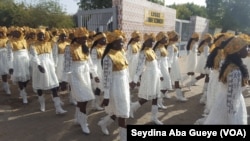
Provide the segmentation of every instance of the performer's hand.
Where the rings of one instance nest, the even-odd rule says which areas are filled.
[[[165,79],[162,77],[160,77],[160,80],[163,81]]]
[[[139,87],[140,86],[140,82],[137,82],[137,86]]]
[[[109,102],[109,99],[103,99],[101,106],[103,107],[108,106]]]
[[[64,82],[60,83],[61,90],[63,91],[67,90],[67,82],[63,81]]]
[[[92,73],[90,73],[90,78],[93,79]]]
[[[96,77],[94,78],[96,83],[99,83],[100,81],[98,77]]]
[[[134,89],[136,85],[136,83],[132,81],[132,82],[129,83],[131,89]]]
[[[12,68],[10,69],[9,70],[9,74],[12,75],[14,71]]]
[[[172,68],[168,68],[170,74],[171,69]]]
[[[43,67],[40,65],[38,65],[38,68],[41,73],[45,73],[45,71],[44,67]]]

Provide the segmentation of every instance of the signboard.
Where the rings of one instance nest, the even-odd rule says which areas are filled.
[[[157,26],[164,26],[164,13],[156,11],[145,9],[144,24],[148,25]]]

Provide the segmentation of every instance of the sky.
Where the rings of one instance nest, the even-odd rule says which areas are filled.
[[[77,1],[78,2],[81,0],[57,0],[61,5],[65,11],[66,13],[71,14],[71,15],[76,13],[78,9]],[[205,6],[206,5],[205,0],[165,0],[166,5],[170,5],[175,3],[176,4],[190,3],[193,3],[201,6]],[[39,1],[37,0],[15,0],[18,1],[24,1],[28,3],[28,2],[33,3],[31,2]]]

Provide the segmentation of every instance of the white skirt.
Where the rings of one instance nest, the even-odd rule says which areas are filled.
[[[209,112],[214,104],[215,103],[215,99],[216,97],[219,93],[220,87],[219,89],[220,84],[219,86],[219,80],[218,78],[219,74],[218,70],[215,70],[211,71],[211,72],[209,76],[210,79],[209,80],[207,91],[207,97],[206,108],[207,112]]]
[[[103,88],[103,79],[102,81],[103,77],[103,72],[101,64],[101,59],[99,59],[98,62],[94,62],[97,64],[95,64],[97,67],[97,71],[96,69],[98,77],[100,81],[99,83],[96,83],[94,78],[90,81],[92,81],[92,85],[94,90],[97,88],[99,88],[102,92]]]
[[[54,62],[53,61],[51,54],[40,54],[42,55],[38,55],[38,57],[41,63],[40,65],[45,68],[45,73],[41,73],[38,68],[36,64],[33,66],[32,71],[33,71],[32,78],[33,88],[35,89],[48,90],[59,86],[59,83],[56,75]]]
[[[56,67],[56,74],[59,82],[63,82],[63,81],[67,82],[68,79],[66,74],[64,72],[64,54],[59,54],[58,57],[58,63]]]
[[[175,81],[181,81],[182,80],[181,69],[180,71],[179,61],[177,56],[175,56],[173,61],[170,73],[171,78],[173,85]]]
[[[13,71],[14,69],[13,76],[13,81],[16,82],[24,82],[28,80],[30,80],[31,75],[30,74],[30,60],[28,52],[26,49],[21,49],[23,50],[14,51],[13,54]]]
[[[204,124],[221,125],[227,125],[231,124],[246,125],[247,123],[247,111],[245,101],[243,96],[242,93],[238,94],[235,100],[234,105],[236,107],[234,115],[235,116],[231,115],[233,119],[232,119],[234,123],[231,123],[229,119],[228,113],[227,100],[227,93],[228,89],[225,85],[220,82],[219,82],[221,86],[220,87],[219,93],[217,94],[215,102],[204,123]]]
[[[139,98],[144,98],[142,99],[150,100],[158,98],[160,95],[160,73],[161,73],[159,69],[158,70],[157,62],[155,59],[154,61],[148,62],[146,63],[146,67],[144,72],[142,74],[140,84],[138,95]]]
[[[169,73],[168,58],[166,57],[162,57],[164,58],[160,58],[160,64],[161,72],[163,76],[164,80],[162,81],[161,82],[161,89],[166,90],[166,89],[171,90],[172,90],[171,78]]]
[[[130,106],[130,95],[128,74],[128,70],[126,68],[125,70],[112,72],[112,82],[110,92],[110,96],[109,103],[107,107],[105,107],[105,111],[110,115],[115,115],[118,117],[125,118],[129,118]]]
[[[196,66],[197,68],[197,53],[192,51],[191,50],[187,57],[186,62],[186,72],[195,72]]]
[[[135,75],[138,63],[139,53],[135,53],[137,54],[133,54],[127,58],[129,66],[128,65],[129,69],[129,81],[130,83],[133,79]]]
[[[69,80],[68,80],[70,84],[71,88],[72,95],[76,100],[78,102],[84,102],[92,100],[95,98],[93,93],[91,84],[90,75],[90,71],[89,66],[87,61],[74,61],[76,62],[72,62],[71,71],[71,72],[69,75]]]
[[[198,61],[196,69],[196,73],[209,74],[209,70],[207,69],[205,69],[207,58],[204,53],[201,53],[201,54],[198,58],[199,61]]]
[[[8,68],[9,69],[8,63],[7,48],[0,48],[0,75],[7,75],[9,72]]]

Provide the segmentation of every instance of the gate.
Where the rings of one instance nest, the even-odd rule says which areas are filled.
[[[78,27],[85,27],[89,30],[99,32],[111,31],[115,29],[117,29],[117,9],[116,7],[112,7],[112,8],[101,9],[87,10],[79,10],[77,13],[78,23]]]

